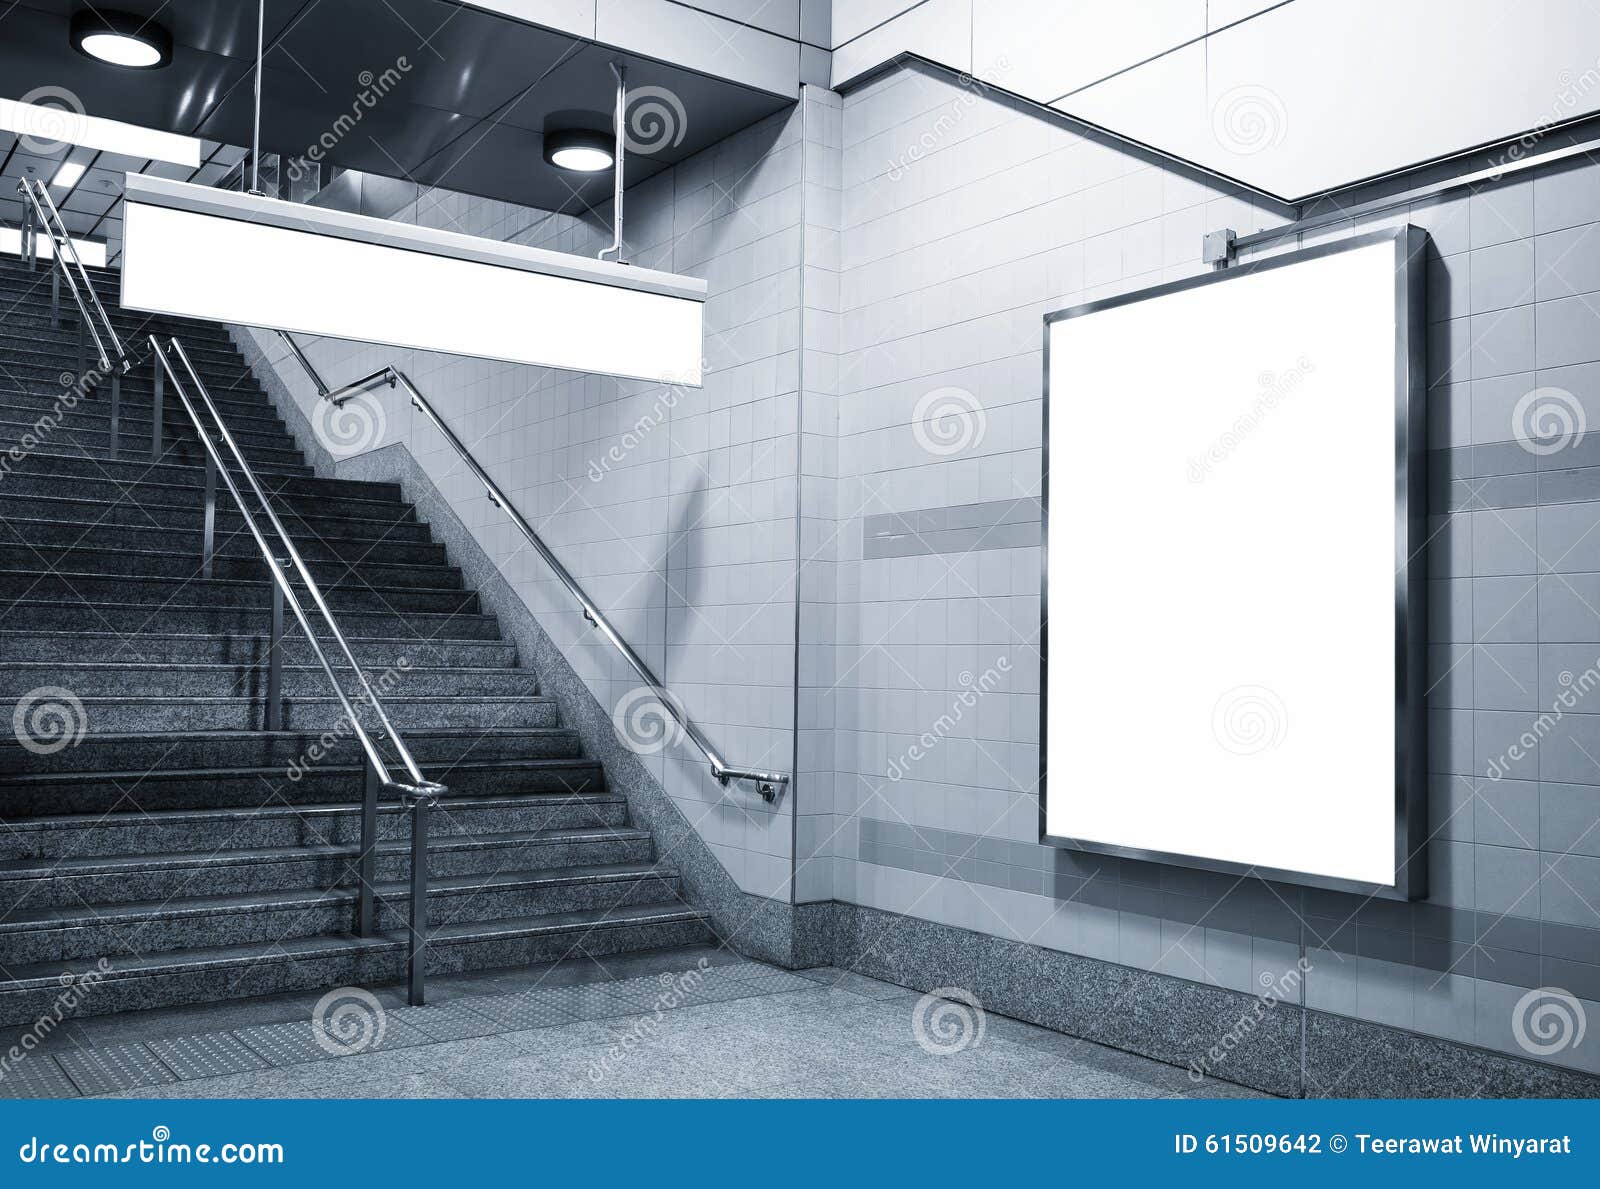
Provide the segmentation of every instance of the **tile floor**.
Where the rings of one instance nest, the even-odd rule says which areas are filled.
[[[0,1098],[89,1096],[206,1098],[505,1097],[1029,1097],[1124,1098],[1259,1096],[1216,1079],[1196,1085],[1183,1070],[987,1013],[976,1030],[971,1010],[947,1003],[936,1019],[917,992],[832,968],[791,974],[707,946],[432,980],[427,1007],[406,1007],[399,989],[385,988],[369,999],[343,994],[319,1017],[317,993],[83,1019],[60,1025],[32,1052],[0,1072]],[[23,1029],[0,1035],[0,1054],[21,1038]]]

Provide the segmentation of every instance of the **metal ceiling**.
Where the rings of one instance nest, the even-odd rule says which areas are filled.
[[[267,0],[262,150],[300,157],[317,144],[332,165],[549,210],[575,211],[610,200],[610,174],[576,175],[554,169],[541,158],[545,119],[561,113],[595,113],[608,128],[614,86],[607,62],[625,62],[631,89],[662,88],[682,108],[681,137],[627,159],[630,186],[786,106],[791,100],[440,0]],[[121,174],[130,170],[212,184],[225,174],[251,139],[256,4],[244,0],[117,0],[118,8],[156,17],[175,37],[174,61],[165,69],[132,72],[90,60],[70,48],[67,22],[83,0],[20,0],[0,14],[0,95],[17,100],[40,88],[65,88],[92,114],[205,139],[207,160],[198,173],[69,147],[42,159],[28,154],[10,133],[0,135],[0,219],[16,223],[15,181],[23,172],[53,173],[58,161],[69,157],[90,167],[76,187],[55,194],[73,233],[115,240]],[[359,98],[383,91],[369,106]]]

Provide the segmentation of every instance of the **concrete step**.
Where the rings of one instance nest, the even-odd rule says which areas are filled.
[[[23,383],[9,374],[0,372],[0,408],[9,420],[34,423],[46,418],[63,418],[77,415],[110,417],[110,388],[79,394],[73,388],[77,377],[61,372],[42,381]],[[287,431],[275,408],[264,397],[254,393],[231,394],[221,390],[213,392],[214,402],[230,431]],[[147,427],[154,422],[153,394],[149,386],[140,386],[125,376],[119,399],[120,416],[139,418]],[[163,402],[163,424],[170,429],[192,428],[192,422],[174,397]]]
[[[359,766],[317,762],[308,756],[297,769],[236,767],[186,770],[172,769],[77,773],[27,773],[7,777],[0,787],[0,820],[69,814],[238,807],[251,808],[269,804],[322,804],[359,801],[363,784],[363,770]],[[604,788],[604,774],[594,760],[576,759],[497,760],[485,763],[459,762],[433,770],[421,764],[424,777],[441,779],[449,789],[439,814],[446,815],[455,797],[591,793]],[[385,705],[393,720],[404,702]],[[396,728],[404,735],[407,724],[396,721]]]
[[[175,527],[194,531],[197,541],[203,524],[203,499],[190,502],[174,498],[165,503],[154,500],[109,500],[67,495],[15,495],[0,481],[0,526],[15,521],[46,521],[87,529],[101,527],[146,529],[158,532]],[[299,544],[309,537],[347,543],[359,553],[366,543],[386,542],[431,543],[429,527],[414,520],[394,520],[379,516],[338,516],[288,507],[283,501],[275,501],[275,508]],[[249,541],[241,514],[229,506],[231,500],[218,503],[216,529],[219,542],[235,537]]]
[[[8,459],[4,475],[7,493],[111,499],[128,492],[154,502],[171,502],[174,496],[196,507],[204,503],[204,466],[132,459],[119,461],[90,460],[38,450],[20,460]],[[276,498],[274,508],[316,515],[340,515],[414,521],[414,508],[402,500],[397,485],[312,477],[307,469],[305,475],[260,478],[263,489]],[[219,507],[229,506],[231,498],[219,481]],[[73,479],[70,489],[64,489],[63,480]]]
[[[76,328],[74,324],[53,330],[47,327],[25,334],[18,334],[10,325],[0,325],[0,354],[7,358],[28,353],[46,354],[53,358],[67,357],[75,365],[76,351]],[[191,338],[184,343],[191,360],[204,376],[211,373],[224,374],[243,365],[243,357],[231,341],[203,340]],[[152,365],[146,358],[147,343],[142,337],[138,342],[140,363],[136,364],[150,374]]]
[[[152,604],[158,609],[184,595],[209,605],[270,608],[271,588],[265,576],[257,581],[145,576],[129,577],[80,571],[53,572],[35,568],[0,570],[0,604],[17,599],[51,599],[76,604],[82,609],[115,599]],[[377,588],[349,579],[322,586],[322,593],[337,618],[343,611],[389,611],[405,614],[415,611],[437,614],[478,613],[478,593],[461,589],[405,588]]]
[[[87,618],[96,629],[136,638],[143,633],[228,634],[262,634],[269,630],[269,604],[217,606],[200,602],[196,590],[186,589],[154,608],[146,603],[97,601]],[[426,613],[390,608],[376,610],[348,609],[336,613],[341,630],[350,640],[409,638],[424,642],[455,640],[499,641],[500,635],[496,618],[478,612]],[[87,622],[84,603],[31,595],[8,602],[3,624],[13,632],[68,631]],[[300,637],[298,626],[286,622],[286,638]],[[331,636],[319,624],[315,629],[320,640],[331,641]]]
[[[142,632],[132,637],[110,632],[24,632],[0,630],[0,665],[51,662],[61,664],[104,663],[254,665],[264,663],[268,645],[267,633],[245,635],[157,633]],[[496,641],[431,641],[398,639],[351,641],[351,645],[362,666],[380,669],[397,665],[403,657],[416,667],[514,668],[517,654],[514,644]],[[284,664],[311,665],[318,663],[314,652],[305,640],[298,635],[284,638]]]
[[[88,906],[290,891],[316,891],[357,888],[359,845],[329,842],[272,848],[242,848],[220,833],[204,850],[157,856],[143,854],[0,860],[0,917],[11,919],[49,909],[68,909],[80,916]],[[602,865],[648,865],[651,860],[651,835],[638,829],[601,827],[461,835],[434,836],[430,827],[428,869],[431,880]],[[409,842],[393,838],[378,845],[375,864],[377,881],[397,883],[409,878]]]
[[[174,547],[165,551],[41,545],[7,542],[0,537],[0,570],[46,568],[64,573],[87,573],[133,577],[193,578],[201,574],[202,562],[198,540],[191,551],[181,551]],[[341,583],[358,584],[382,590],[459,590],[463,581],[459,570],[452,566],[385,562],[367,558],[357,561],[306,559],[306,564],[318,586],[334,587]],[[270,573],[252,537],[241,533],[240,542],[254,548],[254,556],[231,552],[212,558],[212,577],[223,580],[266,581]],[[304,594],[303,583],[293,577],[296,588]]]
[[[73,747],[43,755],[7,738],[0,746],[0,775],[86,773],[119,770],[265,768],[287,771],[293,765],[302,762],[315,744],[321,762],[355,768],[363,761],[359,743],[347,733],[335,738],[321,738],[320,733],[191,731],[162,733],[89,733]],[[575,732],[559,727],[534,728],[490,728],[482,730],[417,729],[404,733],[404,741],[419,765],[431,771],[467,761],[480,764],[501,760],[580,758],[582,752]],[[386,740],[380,740],[379,747],[387,756],[395,753]]]
[[[179,556],[200,557],[203,533],[198,522],[176,533],[171,527],[139,526],[7,517],[0,532],[0,543],[13,541],[35,547],[97,551],[103,550],[162,551]],[[402,566],[419,570],[448,567],[445,546],[429,541],[395,541],[340,537],[326,533],[292,533],[296,546],[307,562]],[[256,541],[244,530],[241,517],[234,523],[219,523],[214,543],[217,558],[261,559]]]
[[[98,405],[85,409],[82,405],[49,425],[0,407],[0,441],[6,449],[32,450],[47,443],[64,442],[109,451],[111,442],[109,405]],[[125,405],[119,411],[118,450],[126,460],[140,462],[174,461],[203,466],[202,447],[191,426],[166,416],[160,454],[151,455],[153,423],[148,409],[129,410]],[[292,436],[284,429],[273,428],[263,432],[249,431],[230,425],[229,430],[247,457],[303,465],[305,460]],[[175,450],[181,451],[178,458],[167,457]]]
[[[376,938],[314,937],[201,949],[193,948],[122,958],[108,964],[109,972],[94,984],[94,993],[77,996],[74,1015],[103,1015],[122,1011],[342,985],[376,986],[403,978],[405,958],[403,934],[397,932]],[[442,925],[429,938],[426,969],[433,975],[553,961],[580,950],[594,957],[641,949],[704,944],[714,939],[706,915],[677,902]],[[0,1024],[23,1024],[45,1017],[61,999],[62,987],[95,968],[94,963],[76,960],[15,967],[0,993]]]
[[[233,848],[270,848],[358,844],[360,836],[359,808],[355,803],[289,804],[274,800],[256,806],[48,815],[7,819],[0,833],[0,859],[43,860],[125,854],[162,855],[196,851],[223,839]],[[524,795],[451,796],[446,810],[432,814],[429,839],[497,833],[624,827],[627,815],[626,802],[620,795],[604,790]],[[405,843],[410,839],[410,817],[398,803],[379,802],[379,837]],[[422,739],[419,734],[407,738],[414,748]]]
[[[42,687],[58,686],[98,697],[265,697],[267,665],[249,666],[186,664],[30,662],[11,665],[0,671],[0,699],[14,701]],[[366,673],[375,686],[396,696],[496,699],[537,695],[539,686],[532,671],[509,668],[453,668],[412,666],[407,657],[402,666]],[[281,673],[286,698],[316,697],[330,692],[328,679],[319,665],[285,665]],[[358,687],[344,665],[335,665],[352,697]]]
[[[122,903],[38,908],[17,907],[0,917],[0,948],[19,964],[106,957],[142,956],[168,950],[256,943],[355,931],[357,895],[352,887],[128,900]],[[576,911],[591,911],[677,900],[677,872],[651,864],[626,863],[430,878],[428,901],[430,923],[448,924]],[[410,884],[395,881],[374,885],[377,923],[381,931],[406,928]],[[347,867],[336,876],[346,880],[353,874]]]
[[[261,696],[170,696],[139,693],[116,696],[77,695],[86,732],[100,733],[128,733],[262,730],[266,729],[265,702]],[[426,726],[460,728],[556,726],[556,707],[543,696],[517,695],[455,697],[442,695],[414,697],[400,695],[383,698],[383,707],[398,730]],[[341,705],[331,693],[326,696],[290,695],[284,699],[283,729],[320,732],[342,726],[344,717]],[[364,725],[376,729],[365,712],[360,715]]]

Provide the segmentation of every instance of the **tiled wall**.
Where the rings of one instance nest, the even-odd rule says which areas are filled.
[[[1430,230],[1430,433],[1432,478],[1431,897],[1402,906],[1041,847],[1037,842],[1038,622],[1042,315],[1048,311],[1198,273],[1202,233],[1225,225],[1243,233],[1279,221],[1218,190],[1041,120],[953,78],[911,68],[880,77],[844,97],[839,302],[836,673],[836,775],[827,847],[800,851],[802,888],[808,863],[825,864],[836,897],[1254,993],[1306,956],[1310,971],[1287,982],[1310,1006],[1524,1055],[1513,1034],[1513,1010],[1531,988],[1559,987],[1600,1018],[1600,703],[1570,709],[1506,780],[1487,779],[1488,764],[1600,656],[1600,167],[1585,166],[1428,203],[1329,237],[1408,220]],[[1520,399],[1539,385],[1563,389],[1597,433],[1553,454],[1524,449],[1512,427]],[[1127,451],[1136,483],[1138,413],[1107,402],[1104,436],[1083,448]],[[1591,1042],[1549,1056],[1555,1062],[1600,1071],[1600,1047]]]
[[[1037,841],[1039,534],[1042,316],[1048,311],[1198,273],[1202,234],[1225,225],[1244,233],[1279,220],[1214,186],[1074,132],[951,76],[917,66],[884,75],[843,97],[809,90],[798,106],[630,192],[630,233],[638,261],[708,277],[709,383],[665,409],[650,386],[439,358],[401,358],[530,518],[733,759],[797,772],[794,791],[773,814],[720,790],[682,747],[653,763],[745,890],[803,901],[841,899],[1255,994],[1268,985],[1318,1008],[1519,1054],[1513,1011],[1534,988],[1560,988],[1600,1020],[1600,711],[1581,704],[1544,728],[1539,717],[1600,654],[1600,352],[1600,167],[1576,166],[1323,233],[1331,237],[1408,220],[1431,231],[1429,268],[1432,896],[1409,906],[1041,847]],[[606,706],[633,685],[437,441],[391,404],[383,440],[405,439]],[[479,233],[591,254],[606,237],[596,225],[455,197],[427,196],[414,217]],[[1514,439],[1525,393],[1555,387],[1596,432],[1556,451]],[[388,354],[324,342],[312,354],[334,383],[370,371]],[[1104,435],[1083,448],[1127,451],[1135,483],[1138,413],[1107,403]],[[1489,765],[1524,730],[1544,738],[1499,781]],[[1600,1045],[1552,1053],[1555,1062],[1600,1071]]]
[[[706,384],[695,391],[326,340],[301,344],[331,387],[394,363],[411,377],[573,574],[732,763],[789,771],[794,751],[796,411],[801,193],[800,116],[796,110],[765,120],[629,191],[627,237],[634,263],[708,278]],[[403,403],[389,396],[352,414],[344,440],[364,450],[403,440],[507,576],[604,707],[616,708],[640,683],[598,635],[503,514],[493,507],[444,441]],[[720,788],[697,751],[681,742],[645,760],[745,891],[788,900],[792,870],[792,798],[770,809],[746,787]],[[591,256],[611,239],[605,211],[585,221],[435,190],[394,218]],[[277,369],[317,426],[320,411],[309,383],[291,363]],[[259,340],[270,358],[283,360],[284,348],[264,335]]]

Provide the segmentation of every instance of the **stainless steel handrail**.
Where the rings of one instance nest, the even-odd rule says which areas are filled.
[[[24,178],[18,183],[18,192],[27,196],[34,214],[52,241],[53,263],[65,278],[85,325],[93,338],[103,371],[110,372],[113,365],[99,331],[103,328],[115,351],[117,368],[127,371],[132,365],[95,290],[75,245],[44,183],[38,179]],[[82,284],[100,319],[99,327],[92,319],[67,262],[66,253],[70,253],[72,263],[76,265]]]
[[[366,759],[368,779],[364,797],[359,855],[358,932],[365,937],[375,932],[373,904],[376,843],[376,796],[379,791],[397,794],[412,812],[412,867],[411,922],[408,945],[409,999],[415,1006],[424,1002],[422,959],[426,933],[426,814],[447,788],[422,777],[407,747],[394,728],[313,578],[178,339],[167,340],[183,365],[217,431],[255,495],[259,505],[350,667],[355,671],[368,703],[411,777],[411,783],[395,780],[346,692],[299,599],[255,519],[161,343],[152,335],[149,340],[153,357],[159,362],[192,424],[214,471],[220,475],[260,550],[276,585],[291,609],[332,688]]]
[[[323,397],[337,406],[357,394],[383,385],[403,387],[411,403],[442,434],[483,487],[490,501],[504,511],[578,604],[584,616],[621,655],[710,764],[713,776],[724,786],[737,779],[753,783],[764,800],[773,802],[791,778],[786,774],[730,766],[645,663],[618,632],[451,429],[403,373],[391,365],[331,392],[290,335],[278,330]]]

